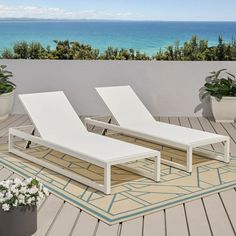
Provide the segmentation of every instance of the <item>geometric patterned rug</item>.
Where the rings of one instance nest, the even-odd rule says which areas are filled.
[[[152,213],[156,211],[211,194],[236,186],[236,158],[232,157],[230,164],[208,159],[194,154],[193,163],[193,171],[191,175],[184,171],[169,167],[165,165],[161,165],[161,182],[157,183],[151,180],[121,169],[116,166],[112,167],[112,195],[105,195],[101,192],[72,180],[59,174],[11,154],[7,153],[7,145],[0,145],[0,163],[24,177],[38,177],[49,189],[53,193],[97,218],[109,224],[114,224]],[[99,167],[64,154],[41,146],[37,146],[33,144],[26,152],[36,157],[61,166],[74,172],[89,178],[99,183],[103,183],[103,169]],[[113,137],[146,146],[161,149],[162,158],[171,159],[183,164],[186,153],[166,147],[152,144],[120,135],[117,135]],[[152,171],[154,161],[147,159],[128,163],[127,165],[140,169]],[[25,143],[19,142],[18,144],[19,148]]]

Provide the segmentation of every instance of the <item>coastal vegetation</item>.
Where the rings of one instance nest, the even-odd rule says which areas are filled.
[[[49,46],[45,47],[39,42],[29,42],[23,41],[15,43],[12,49],[4,49],[0,57],[4,59],[44,59],[67,60],[155,60],[178,61],[236,61],[236,39],[234,39],[230,42],[225,42],[222,37],[218,37],[218,44],[214,46],[209,45],[208,40],[200,39],[196,36],[192,36],[192,38],[182,44],[178,41],[173,45],[169,45],[164,49],[160,49],[155,55],[151,56],[134,49],[128,49],[108,47],[105,51],[101,52],[90,45],[77,42],[71,42],[67,40],[64,41],[54,40],[55,48],[51,49]]]

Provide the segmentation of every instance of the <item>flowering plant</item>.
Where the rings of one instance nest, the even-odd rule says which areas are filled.
[[[47,189],[36,179],[32,179],[30,178],[23,181],[17,178],[0,182],[0,205],[2,205],[2,209],[5,211],[9,211],[10,209],[15,208],[21,206],[38,206],[47,195],[49,194]]]

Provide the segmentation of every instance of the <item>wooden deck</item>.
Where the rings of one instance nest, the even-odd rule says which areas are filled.
[[[110,236],[184,236],[206,236],[210,235],[217,236],[230,236],[236,235],[236,190],[233,188],[230,190],[199,199],[171,208],[166,209],[153,214],[138,218],[133,220],[110,226],[100,221],[52,194],[46,199],[39,209],[38,220],[38,232],[34,235],[41,236]],[[236,155],[236,124],[224,124],[216,123],[204,118],[168,117],[162,117],[157,120],[169,123],[216,133],[229,135],[231,138],[231,151],[232,155]],[[24,115],[15,115],[8,118],[8,119],[0,123],[0,143],[7,142],[7,138],[8,128],[11,127],[30,124],[28,117]],[[15,177],[18,175],[0,165],[0,181],[6,179]],[[215,151],[221,147],[220,144],[208,146]]]

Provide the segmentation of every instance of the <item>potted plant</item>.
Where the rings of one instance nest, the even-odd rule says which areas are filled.
[[[10,81],[10,79],[13,75],[11,71],[6,70],[7,65],[0,65],[0,120],[6,119],[11,111],[13,106],[14,98],[14,91],[16,87],[15,84]]]
[[[203,97],[210,96],[210,100],[211,104],[212,112],[216,122],[234,122],[234,121],[236,117],[236,77],[225,69],[221,69],[221,70],[215,72],[211,72],[211,75],[207,77],[206,81],[207,81],[204,86],[204,90]]]
[[[0,235],[11,236],[27,236],[31,235],[36,232],[37,228],[37,207],[48,194],[48,190],[36,179],[32,179],[30,178],[23,181],[16,178],[0,182],[0,226]]]

